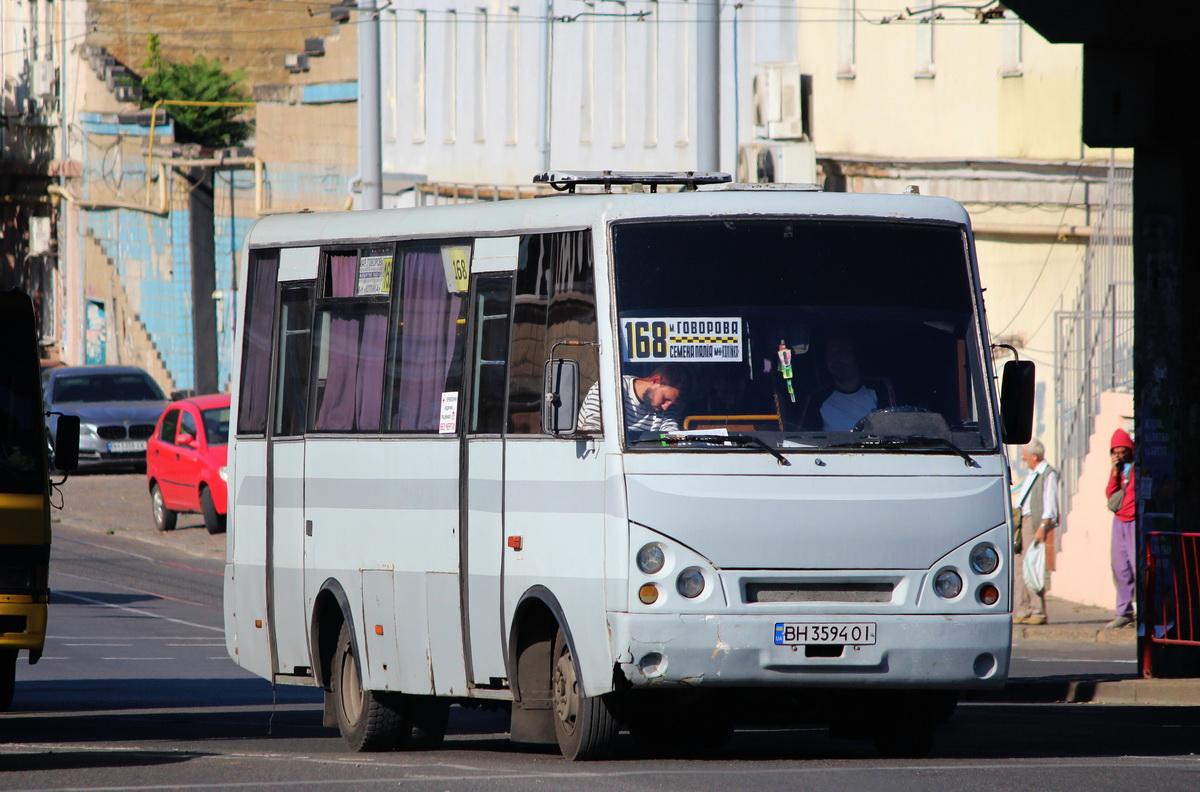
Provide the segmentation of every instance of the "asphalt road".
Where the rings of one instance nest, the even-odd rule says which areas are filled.
[[[882,760],[866,742],[832,740],[824,728],[801,726],[783,730],[740,729],[726,749],[712,756],[646,757],[625,737],[615,760],[601,763],[567,763],[553,751],[522,750],[507,742],[505,715],[454,708],[447,740],[441,751],[350,755],[335,732],[321,727],[319,692],[308,688],[278,687],[245,673],[226,657],[221,629],[221,537],[209,537],[199,523],[168,535],[147,536],[135,520],[149,521],[148,497],[137,476],[90,476],[71,480],[65,489],[69,511],[56,526],[52,574],[51,636],[42,663],[20,666],[13,711],[0,717],[0,788],[7,790],[316,789],[512,790],[544,789],[619,792],[632,789],[681,790],[971,789],[976,790],[1195,790],[1200,782],[1200,708],[965,702],[940,733],[930,759]],[[1013,670],[1127,668],[1130,647],[1019,644]]]

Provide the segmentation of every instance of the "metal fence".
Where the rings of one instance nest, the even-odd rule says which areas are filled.
[[[1146,576],[1147,605],[1144,619],[1147,636],[1156,643],[1176,644],[1200,646],[1200,615],[1197,611],[1197,604],[1200,600],[1200,534],[1151,531],[1146,534],[1147,571]]]
[[[1103,199],[1086,254],[1084,272],[1072,310],[1057,312],[1055,338],[1057,443],[1061,489],[1060,515],[1069,515],[1094,426],[1102,391],[1133,392],[1133,343],[1134,331],[1132,229],[1133,169],[1110,164],[1107,179],[1103,186]]]

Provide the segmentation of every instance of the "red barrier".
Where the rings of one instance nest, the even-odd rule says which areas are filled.
[[[1147,561],[1145,615],[1144,622],[1147,636],[1155,643],[1200,646],[1200,533],[1147,532],[1145,545]]]

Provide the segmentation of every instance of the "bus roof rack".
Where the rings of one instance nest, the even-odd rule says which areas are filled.
[[[680,186],[687,190],[695,190],[701,185],[730,183],[732,179],[729,174],[717,172],[687,171],[680,172],[605,171],[553,171],[536,174],[532,182],[549,184],[556,191],[573,193],[578,185],[600,185],[604,187],[604,192],[611,192],[612,185],[629,185],[638,184],[647,186],[650,192],[655,193],[659,186]]]

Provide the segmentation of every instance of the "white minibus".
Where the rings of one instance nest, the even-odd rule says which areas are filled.
[[[450,704],[508,709],[512,741],[557,745],[570,760],[610,756],[623,727],[636,744],[655,751],[718,748],[739,724],[826,723],[836,735],[872,740],[884,755],[923,756],[961,694],[1001,688],[1007,678],[1011,641],[1012,524],[1005,443],[1027,442],[1032,418],[1033,364],[1010,360],[998,388],[968,214],[957,202],[928,196],[825,193],[812,186],[734,185],[721,173],[541,173],[561,193],[529,200],[263,218],[248,233],[241,278],[234,388],[225,620],[229,654],[242,666],[278,684],[312,685],[325,690],[325,719],[356,751],[434,746],[443,740]]]

